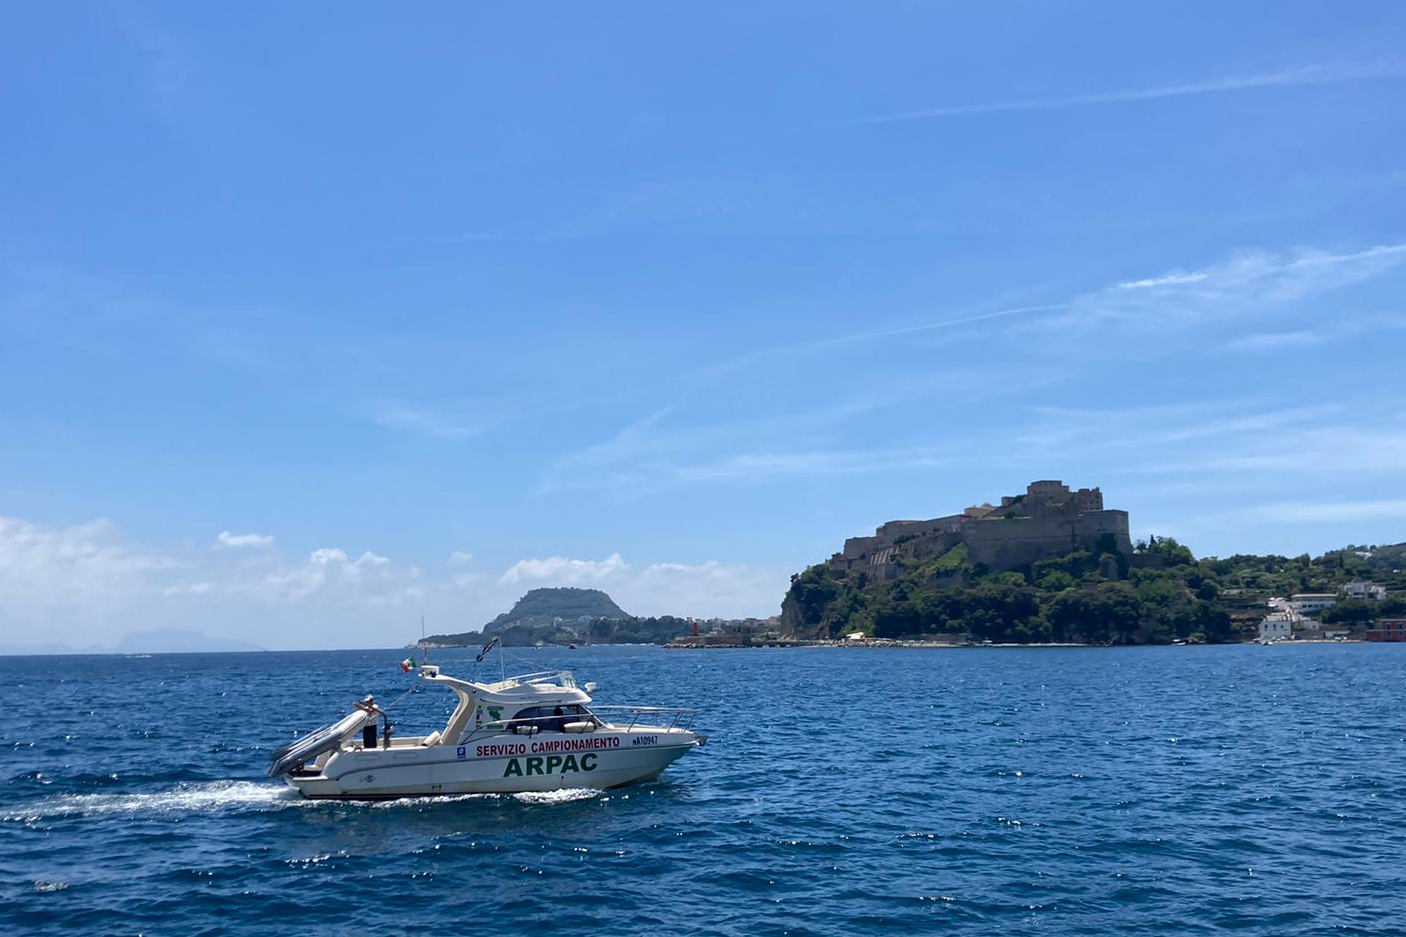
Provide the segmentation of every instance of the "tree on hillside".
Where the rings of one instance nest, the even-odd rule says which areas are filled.
[[[1139,598],[1132,586],[1123,582],[1104,582],[1093,587],[1059,594],[1051,602],[1045,613],[1053,640],[1083,642],[1097,644],[1136,643],[1142,619]]]
[[[818,624],[823,620],[828,605],[840,592],[839,586],[829,574],[828,564],[821,563],[809,567],[801,573],[793,577],[790,595],[795,601],[795,607],[801,623],[811,626]]]
[[[1165,537],[1159,538],[1150,534],[1146,541],[1139,541],[1134,548],[1135,553],[1163,558],[1168,566],[1190,565],[1196,562],[1190,549],[1180,544],[1173,537]]]
[[[1158,556],[1161,562],[1143,562],[1128,568],[1118,564],[1119,552],[1081,550],[1042,558],[1016,570],[992,571],[968,558],[965,549],[952,549],[936,560],[891,570],[892,577],[873,580],[861,571],[834,574],[824,563],[796,576],[782,611],[788,626],[833,635],[855,629],[887,638],[926,633],[969,633],[995,641],[1048,641],[1131,644],[1162,643],[1176,639],[1219,643],[1250,637],[1263,614],[1265,598],[1302,591],[1336,591],[1355,579],[1374,581],[1392,590],[1387,601],[1366,605],[1351,600],[1324,614],[1325,622],[1357,626],[1375,616],[1406,616],[1406,573],[1369,567],[1352,551],[1329,562],[1306,557],[1244,555],[1196,560],[1189,550],[1170,537],[1155,537],[1137,545],[1137,556]]]

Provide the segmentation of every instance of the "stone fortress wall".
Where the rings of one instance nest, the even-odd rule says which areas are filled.
[[[1003,497],[999,506],[987,504],[967,508],[960,514],[925,520],[894,520],[879,527],[873,536],[846,539],[843,550],[831,556],[830,567],[839,573],[862,570],[877,578],[889,578],[897,572],[896,560],[903,556],[923,561],[938,557],[960,543],[966,543],[969,559],[995,570],[1017,568],[1049,555],[1093,548],[1102,535],[1110,535],[1125,554],[1132,551],[1127,511],[1104,509],[1102,493],[1098,487],[1072,490],[1056,479],[1032,482],[1023,495]]]

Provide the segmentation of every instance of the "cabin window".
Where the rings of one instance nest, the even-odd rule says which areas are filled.
[[[539,732],[562,731],[565,724],[574,721],[591,718],[580,705],[551,705],[527,707],[519,711],[514,717],[509,731],[519,732],[521,727],[535,727]]]

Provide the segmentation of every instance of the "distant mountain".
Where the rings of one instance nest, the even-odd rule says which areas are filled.
[[[491,635],[516,625],[549,625],[559,622],[588,622],[595,618],[622,619],[631,617],[624,611],[602,590],[563,587],[533,589],[517,601],[509,611],[501,614],[482,628],[484,635]]]
[[[132,654],[143,653],[242,652],[264,650],[258,646],[237,640],[210,637],[195,631],[175,629],[160,629],[151,631],[128,633],[112,650],[116,653]]]
[[[533,589],[518,600],[511,609],[484,625],[482,631],[427,636],[425,641],[431,645],[472,646],[485,642],[494,635],[500,635],[503,643],[510,645],[528,645],[540,641],[546,643],[564,643],[587,639],[592,621],[604,620],[625,620],[633,617],[621,609],[603,590],[560,587]]]

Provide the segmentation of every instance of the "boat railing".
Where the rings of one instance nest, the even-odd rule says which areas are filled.
[[[593,732],[603,724],[603,720],[593,720],[583,715],[568,714],[561,716],[541,716],[487,721],[472,728],[461,740],[461,745],[477,738],[507,734],[537,734],[542,731],[550,731],[544,726],[558,721],[564,726],[576,723],[587,723],[586,727],[573,730],[562,730],[570,733],[581,732]]]
[[[590,706],[590,712],[612,727],[630,729],[639,725],[672,729],[691,729],[698,710],[691,708],[618,705]]]
[[[572,673],[564,670],[554,670],[511,676],[502,681],[499,686],[546,684],[561,686],[567,688],[575,688],[576,684]]]
[[[592,706],[587,713],[494,720],[475,727],[461,738],[460,745],[476,739],[501,735],[533,735],[550,730],[543,726],[561,719],[562,730],[569,734],[590,733],[602,728],[631,729],[638,726],[690,730],[697,713],[697,709],[642,706],[618,705],[614,706]],[[564,728],[573,725],[580,728]]]

